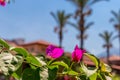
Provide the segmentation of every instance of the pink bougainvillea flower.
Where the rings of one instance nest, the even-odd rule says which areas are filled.
[[[64,51],[63,49],[56,47],[52,45],[49,45],[46,50],[47,56],[50,56],[52,58],[58,58],[62,56]]]
[[[80,49],[77,44],[72,54],[72,61],[77,62],[79,62],[81,59],[83,55],[84,52],[85,54],[85,50]]]
[[[0,4],[1,6],[5,6],[6,2],[5,4],[5,0],[0,0]]]
[[[64,78],[64,80],[69,80],[69,79],[68,75],[65,75]]]

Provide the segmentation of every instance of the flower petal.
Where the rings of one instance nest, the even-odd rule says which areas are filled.
[[[64,51],[64,50],[59,48],[55,48],[53,51],[53,52],[51,56],[53,58],[58,58],[62,56]]]
[[[0,4],[1,6],[5,6],[5,4],[6,4],[4,0],[0,0]]]
[[[80,61],[82,57],[84,52],[86,51],[81,49],[78,47],[78,46],[77,44],[72,54],[72,60],[76,62],[79,62]]]
[[[63,49],[56,47],[52,45],[48,46],[46,50],[47,56],[50,56],[52,58],[57,58],[61,57],[64,51]]]
[[[76,45],[74,50],[79,49],[78,45]]]
[[[53,49],[54,51],[55,46],[51,45],[49,45],[46,50],[47,55],[48,54],[52,53]]]

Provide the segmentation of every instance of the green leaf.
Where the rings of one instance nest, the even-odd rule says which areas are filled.
[[[69,68],[67,64],[62,61],[58,61],[51,64],[52,65],[59,65],[65,67],[67,70]]]
[[[16,80],[20,80],[22,76],[22,70],[23,72],[22,68],[22,64],[19,68],[18,70],[17,68],[17,72],[16,70],[12,75]]]
[[[82,75],[79,76],[80,80],[89,80],[89,78],[85,75],[80,74]]]
[[[58,67],[56,66],[49,66],[48,73],[49,75],[48,80],[55,80],[56,78],[57,73],[58,69]]]
[[[40,74],[39,71],[40,73],[40,68],[38,68],[35,70],[30,68],[26,68],[28,69],[25,69],[22,76],[22,80],[40,80]]]
[[[71,70],[67,72],[68,75],[77,76],[78,74],[78,73],[72,70]]]
[[[98,58],[91,54],[85,53],[84,55],[86,56],[93,61],[96,67],[96,68],[93,69],[87,68],[82,62],[81,67],[82,71],[86,74],[87,77],[89,77],[96,73],[99,67],[100,62]]]
[[[82,62],[81,67],[82,71],[84,72],[87,77],[89,77],[95,73],[97,72],[97,68],[96,68],[93,70],[88,69]]]
[[[29,64],[30,68],[35,69],[39,68],[31,64]]]
[[[12,75],[15,79],[16,80],[20,80],[20,76],[18,75],[16,75],[18,74],[14,72]]]
[[[100,72],[99,71],[98,76],[100,79],[101,80],[106,80],[105,75],[106,74],[104,74]]]
[[[2,39],[0,39],[0,45],[4,46],[5,48],[9,49],[11,47]]]
[[[95,65],[98,70],[100,62],[98,58],[95,56],[91,54],[85,53],[84,55],[91,59],[95,64]]]
[[[28,54],[30,55],[26,57],[26,58],[27,63],[31,63],[30,64],[37,67],[41,67],[42,65],[32,54]]]
[[[21,54],[22,56],[27,57],[28,56],[28,52],[23,48],[13,48],[10,50],[17,52],[17,54]]]
[[[57,68],[58,68],[58,65],[49,65],[48,68],[52,70],[52,69]]]
[[[91,80],[97,80],[97,73],[95,73],[88,78]]]
[[[71,59],[65,56],[64,56],[60,59],[63,61],[69,66],[70,66],[71,60]]]

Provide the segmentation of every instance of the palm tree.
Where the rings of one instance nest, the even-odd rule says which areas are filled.
[[[119,9],[118,13],[114,11],[111,11],[111,13],[112,13],[114,17],[110,19],[110,22],[114,22],[115,24],[114,23],[114,28],[117,30],[118,34],[117,36],[116,34],[116,38],[118,38],[119,42],[119,57],[120,55],[120,11]]]
[[[75,29],[79,31],[80,34],[77,35],[77,39],[80,39],[80,48],[83,49],[84,49],[84,40],[87,39],[88,35],[87,33],[86,35],[86,31],[94,24],[94,22],[90,22],[85,25],[84,23],[85,27],[81,28],[83,27],[80,28],[78,24],[73,24],[75,23],[68,22],[68,24],[69,24],[75,28]]]
[[[107,59],[108,64],[110,64],[109,60],[110,52],[110,48],[112,47],[112,43],[111,43],[113,39],[112,35],[113,37],[113,33],[111,32],[105,31],[104,33],[100,33],[99,36],[104,40],[105,44],[103,46],[105,49],[106,47]]]
[[[86,30],[90,28],[89,27],[94,23],[92,22],[88,23],[89,26],[84,25],[86,24],[85,19],[85,18],[91,14],[92,10],[90,7],[91,6],[95,3],[100,1],[102,0],[67,0],[73,3],[71,4],[74,4],[77,8],[76,13],[75,11],[75,16],[74,16],[76,20],[77,18],[77,25],[73,24],[74,23],[68,22],[73,25],[74,25],[75,28],[78,29],[79,33],[80,43],[80,48],[83,49],[84,47],[84,39],[85,39],[87,35],[85,33]],[[107,1],[109,0],[104,0]]]
[[[71,14],[65,14],[65,11],[57,11],[57,13],[55,15],[52,11],[51,14],[57,23],[58,25],[59,26],[55,27],[54,31],[55,29],[55,32],[57,32],[59,36],[59,47],[62,47],[63,33],[64,28],[67,23],[68,19],[70,18]]]

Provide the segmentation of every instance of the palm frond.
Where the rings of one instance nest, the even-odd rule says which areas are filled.
[[[65,17],[64,19],[65,13],[64,11],[58,11],[57,13],[59,24],[62,28],[63,27],[65,22],[64,21]]]
[[[114,25],[117,30],[120,30],[120,25],[119,27],[120,23],[120,11],[119,9],[118,13],[114,11],[111,11],[111,13],[112,13],[114,17],[109,20],[112,22],[114,21],[116,23]]]
[[[110,43],[111,45],[111,42],[113,38],[112,39],[113,33],[113,32],[104,31],[104,33],[100,33],[99,35],[105,42],[105,43],[109,45]]]
[[[69,14],[65,16],[65,20],[71,17],[72,15],[73,14]]]
[[[58,15],[59,17],[59,21],[61,26],[63,26],[64,22],[63,24],[64,20],[64,15],[63,17],[64,13],[62,10],[61,13],[60,11]]]
[[[87,6],[90,1],[91,0],[80,0],[83,2],[81,4],[82,8],[86,8],[84,7]]]
[[[59,27],[63,28],[65,24],[66,24],[68,20],[71,16],[71,14],[65,14],[65,11],[57,11],[57,13],[55,15],[52,11],[51,14],[58,24]]]
[[[68,15],[64,16],[64,23],[68,24],[68,19],[73,15],[71,14],[66,14]]]
[[[100,33],[99,36],[104,39],[106,37],[104,35]]]
[[[118,16],[119,22],[120,25],[120,8],[119,10]]]
[[[94,23],[95,22],[90,22],[86,25],[85,30],[86,30],[90,28]]]
[[[115,11],[111,11],[111,12],[116,19],[118,19],[118,15]]]
[[[115,19],[114,18],[110,18],[109,22],[115,22]]]
[[[66,0],[69,1],[74,5],[80,8],[84,8],[87,4],[89,1],[90,0]]]
[[[71,25],[73,27],[78,30],[79,30],[78,25],[71,22],[67,22],[67,24]]]
[[[111,38],[113,34],[113,32],[110,32],[109,35]]]
[[[58,19],[56,15],[52,12],[50,13],[53,18],[54,18],[57,23],[58,23]]]
[[[103,1],[110,1],[108,0],[92,0],[90,4],[88,5],[92,5],[98,2]]]
[[[78,5],[77,6],[77,1],[75,0],[66,0],[72,3],[73,5],[77,7]]]
[[[113,37],[112,40],[112,41],[119,37],[118,35],[117,35]]]

